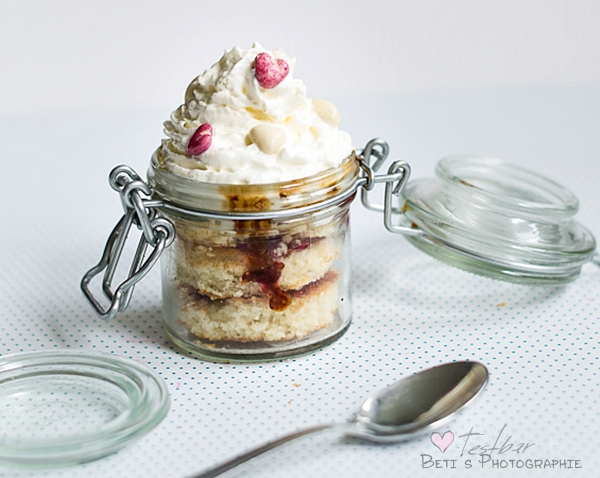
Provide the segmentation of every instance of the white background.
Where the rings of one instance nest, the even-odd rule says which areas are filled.
[[[0,112],[90,108],[174,107],[180,103],[187,83],[218,59],[224,50],[236,45],[247,49],[255,39],[270,49],[278,47],[299,59],[296,76],[305,80],[311,97],[327,97],[375,92],[390,94],[410,90],[458,88],[487,85],[513,85],[600,80],[600,2],[596,0],[389,0],[220,1],[48,0],[1,0],[0,5]]]
[[[125,161],[143,174],[151,154],[162,137],[162,123],[181,102],[188,82],[236,44],[246,48],[256,39],[268,48],[279,47],[298,58],[296,76],[306,81],[309,96],[333,99],[342,113],[342,127],[350,132],[358,148],[375,135],[389,140],[393,157],[409,160],[414,176],[431,176],[435,162],[445,154],[464,153],[498,156],[547,175],[575,192],[582,203],[577,219],[600,238],[600,1],[266,1],[0,1],[0,347],[0,354],[61,348],[103,351],[143,362],[166,379],[172,408],[162,424],[138,442],[114,455],[89,464],[53,470],[14,470],[0,465],[0,477],[184,477],[264,440],[306,425],[349,418],[365,396],[405,375],[441,362],[465,359],[482,361],[491,369],[490,383],[480,402],[449,425],[457,435],[473,428],[486,434],[486,443],[505,425],[514,442],[535,442],[530,458],[582,459],[583,470],[490,470],[485,477],[597,477],[600,464],[595,445],[600,427],[599,386],[600,268],[587,264],[576,282],[563,287],[528,288],[489,280],[440,264],[384,230],[381,217],[355,204],[352,216],[354,292],[352,328],[336,344],[307,356],[267,364],[223,365],[193,359],[170,345],[161,326],[160,279],[157,269],[136,288],[131,308],[108,324],[96,318],[78,289],[82,274],[98,260],[108,234],[121,213],[120,202],[105,180],[112,166]],[[422,470],[420,454],[452,459],[460,456],[459,440],[442,456],[426,438],[386,448],[344,442],[325,436],[298,443],[238,469],[239,476],[363,478],[483,476],[481,469]]]

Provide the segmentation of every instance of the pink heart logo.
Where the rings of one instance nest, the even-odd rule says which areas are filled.
[[[266,89],[273,88],[283,81],[289,72],[289,65],[285,60],[281,59],[274,61],[268,53],[263,52],[257,55],[255,59],[255,76],[260,86]]]
[[[430,438],[432,443],[443,453],[445,452],[448,447],[452,444],[454,440],[454,436],[451,431],[447,431],[442,435],[436,432],[432,433]]]

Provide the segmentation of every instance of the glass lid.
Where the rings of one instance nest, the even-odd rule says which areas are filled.
[[[415,233],[406,235],[407,239],[417,247],[432,256],[459,268],[493,278],[532,285],[570,282],[579,275],[581,266],[592,259],[596,245],[592,234],[573,220],[579,205],[575,196],[560,185],[535,173],[494,158],[458,157],[443,158],[437,165],[434,178],[409,181],[401,193],[402,211]]]
[[[132,360],[105,354],[66,350],[52,350],[8,355],[0,358],[0,463],[16,466],[39,467],[62,466],[80,463],[100,458],[116,451],[153,429],[165,416],[169,407],[169,396],[164,380],[146,367]]]

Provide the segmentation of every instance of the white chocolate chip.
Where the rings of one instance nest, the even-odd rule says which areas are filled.
[[[286,141],[286,133],[280,128],[272,125],[265,124],[256,126],[250,130],[249,135],[253,143],[263,152],[267,154],[276,154],[284,145]]]
[[[317,98],[312,100],[313,107],[321,119],[329,124],[333,126],[338,126],[340,122],[340,114],[336,107],[330,102],[324,99]]]

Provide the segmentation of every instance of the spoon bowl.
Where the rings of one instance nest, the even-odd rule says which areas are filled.
[[[377,442],[389,443],[406,440],[408,435],[412,438],[417,431],[424,433],[441,426],[450,421],[455,414],[479,395],[487,383],[489,375],[486,367],[478,362],[453,362],[425,370],[400,380],[365,400],[361,406],[346,434]]]
[[[305,435],[336,427],[345,435],[359,438],[378,443],[391,443],[404,441],[442,426],[453,418],[455,414],[479,395],[487,384],[489,375],[486,367],[478,362],[453,362],[431,368],[402,379],[365,400],[354,418],[348,423],[329,423],[312,426],[283,436],[244,453],[193,477],[194,478],[213,478],[232,468],[280,445]]]

